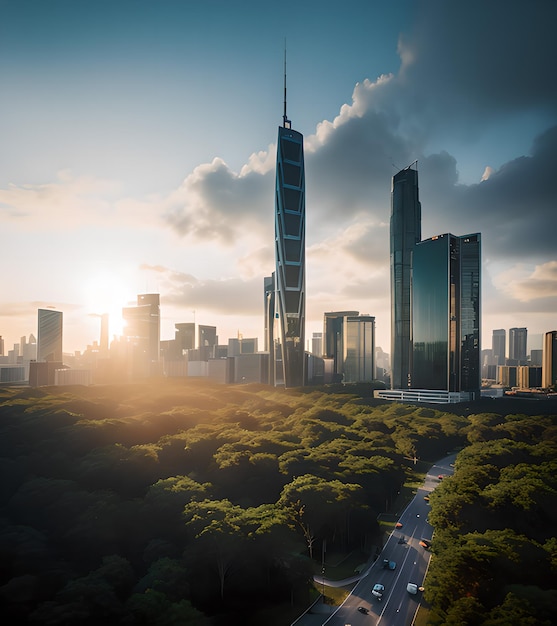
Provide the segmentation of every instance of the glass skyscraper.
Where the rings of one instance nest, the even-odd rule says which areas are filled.
[[[509,328],[509,365],[527,365],[527,328],[522,327],[520,328]]]
[[[544,334],[543,343],[542,381],[542,386],[545,388],[557,388],[557,331],[553,330]]]
[[[497,329],[492,331],[492,350],[493,364],[498,366],[501,365],[505,365],[506,361],[506,333],[505,329]]]
[[[390,230],[391,305],[391,389],[407,389],[411,383],[412,362],[411,309],[411,279],[412,255],[415,244],[421,240],[421,205],[419,199],[417,169],[412,169],[413,164],[395,174],[392,181]]]
[[[303,135],[291,128],[291,124],[286,115],[286,84],[283,126],[278,128],[275,199],[275,288],[273,345],[272,349],[273,379],[275,385],[288,387],[301,386],[305,383],[305,186],[303,140]]]
[[[37,362],[51,361],[60,362],[63,360],[62,344],[63,330],[63,313],[58,311],[47,309],[38,309]]]
[[[453,392],[471,392],[477,395],[481,386],[480,367],[481,289],[481,234],[474,234],[458,237],[451,234],[443,234],[421,242],[415,245],[412,264],[412,314],[413,362],[412,387],[416,389],[444,390]]]

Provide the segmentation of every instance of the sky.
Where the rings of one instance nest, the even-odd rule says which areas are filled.
[[[418,160],[423,239],[449,231],[456,235],[482,233],[483,348],[490,348],[492,329],[527,326],[532,348],[541,348],[541,333],[557,329],[557,83],[555,79],[557,4],[554,0],[398,0],[295,1],[243,0],[0,0],[0,331],[6,351],[24,335],[37,332],[37,308],[53,307],[64,312],[64,352],[80,351],[100,337],[100,314],[111,314],[111,336],[121,334],[121,309],[142,293],[161,294],[161,339],[173,339],[175,322],[216,325],[220,344],[239,334],[263,340],[263,278],[274,271],[274,192],[277,127],[282,123],[284,54],[286,43],[288,117],[305,138],[306,204],[306,338],[322,330],[324,311],[353,310],[376,317],[376,344],[390,352],[389,230],[391,178],[400,169]]]

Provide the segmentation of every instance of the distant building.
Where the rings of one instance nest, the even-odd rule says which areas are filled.
[[[481,307],[481,241],[479,233],[461,236],[443,234],[415,244],[413,258],[412,308],[413,360],[412,388],[456,392],[469,392],[478,398],[481,386],[480,351]]]
[[[390,228],[390,270],[391,314],[391,387],[396,390],[409,388],[412,368],[411,303],[411,280],[412,258],[414,247],[421,239],[421,205],[419,200],[418,179],[418,170],[412,168],[413,164],[398,172],[392,179]]]
[[[370,382],[375,379],[375,318],[368,315],[361,315],[356,311],[343,311],[339,312],[327,312],[324,316],[324,358],[333,360],[333,382],[355,383],[360,382]]]
[[[547,388],[557,388],[557,331],[556,330],[545,333],[543,341],[543,353],[542,376],[542,387]]]
[[[198,325],[198,348],[200,360],[207,361],[215,356],[215,349],[218,344],[217,328],[214,326],[202,325]]]
[[[527,328],[521,327],[523,328],[513,328],[509,329],[509,365],[527,365]]]
[[[311,347],[311,352],[313,355],[321,357],[323,354],[323,334],[320,332],[315,332],[312,334]]]
[[[37,361],[41,362],[52,361],[57,361],[61,362],[63,358],[63,352],[62,348],[63,340],[63,313],[55,310],[47,309],[38,309]]]
[[[122,308],[122,316],[125,322],[124,333],[126,340],[126,357],[129,372],[132,378],[143,378],[158,375],[160,371],[160,299],[159,294],[139,294],[137,298],[137,306]]]
[[[501,365],[505,365],[506,361],[506,333],[505,329],[498,329],[492,331],[492,352],[493,362],[489,363],[497,366]]]

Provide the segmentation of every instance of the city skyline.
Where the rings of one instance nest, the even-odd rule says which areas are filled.
[[[481,232],[483,253],[483,347],[490,347],[492,329],[526,327],[530,339],[557,327],[557,257],[551,225],[557,196],[550,171],[557,151],[557,89],[542,68],[557,52],[551,29],[557,6],[550,1],[474,3],[447,7],[442,1],[402,2],[392,9],[372,2],[354,2],[349,13],[327,11],[321,3],[284,3],[270,18],[262,15],[261,3],[243,2],[234,7],[219,1],[209,7],[170,2],[162,6],[128,1],[79,6],[61,0],[50,3],[3,1],[0,28],[0,77],[5,91],[0,107],[0,136],[6,148],[0,156],[0,221],[2,228],[3,289],[0,304],[0,331],[7,349],[37,329],[37,310],[52,307],[64,313],[64,352],[80,350],[99,338],[102,314],[118,315],[141,293],[160,293],[161,340],[173,337],[175,323],[195,322],[217,326],[220,337],[257,336],[263,346],[264,314],[261,295],[263,281],[274,269],[273,229],[276,128],[282,109],[282,51],[286,35],[289,58],[289,109],[305,139],[306,201],[306,338],[321,330],[325,311],[354,310],[376,317],[376,345],[390,353],[389,226],[391,178],[400,169],[418,160],[423,239],[445,232]],[[119,331],[112,318],[111,337]]]

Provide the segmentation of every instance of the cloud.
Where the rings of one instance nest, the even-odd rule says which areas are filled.
[[[499,289],[513,298],[525,302],[530,302],[534,300],[549,298],[557,299],[557,260],[535,266],[533,271],[527,269],[520,265],[514,266],[503,272],[496,277]]]
[[[161,305],[173,307],[192,309],[202,309],[215,314],[240,316],[252,314],[259,309],[262,316],[263,308],[263,276],[258,276],[249,280],[244,280],[237,277],[224,278],[217,280],[200,279],[192,275],[161,266],[153,266],[143,265],[141,269],[157,272],[162,282],[161,287]]]
[[[412,29],[399,39],[399,53],[403,62],[400,74],[400,80],[406,93],[406,119],[410,121],[419,117],[430,125],[460,133],[479,132],[494,119],[530,110],[543,111],[555,116],[557,100],[557,83],[547,75],[548,60],[557,58],[557,41],[554,36],[554,25],[557,20],[557,4],[551,0],[488,2],[479,0],[463,3],[449,3],[442,0],[427,0],[420,3]]]
[[[272,210],[267,211],[267,220],[265,220],[261,208],[269,204],[269,198],[273,197],[272,183],[273,179],[270,172],[264,164],[267,158],[261,154],[250,159],[251,167],[244,167],[241,174],[234,173],[221,158],[216,158],[209,164],[199,165],[184,181],[180,188],[170,195],[166,202],[164,217],[168,224],[181,236],[188,236],[199,239],[216,240],[223,244],[230,244],[245,233],[246,228],[260,230],[265,222],[272,223]]]
[[[479,231],[483,233],[484,253],[493,258],[514,259],[518,257],[537,259],[553,258],[557,255],[553,230],[547,227],[554,221],[557,195],[553,181],[553,165],[557,157],[557,126],[549,129],[534,140],[531,155],[519,157],[505,164],[497,170],[491,170],[489,177],[474,185],[460,185],[455,183],[456,162],[445,154],[445,169],[436,164],[432,169],[432,163],[443,157],[436,155],[426,158],[420,168],[420,191],[423,208],[424,223],[430,236],[448,231],[460,234]]]

